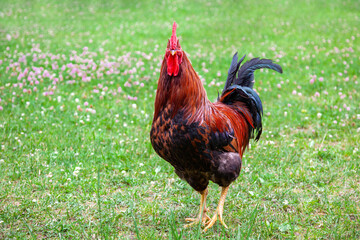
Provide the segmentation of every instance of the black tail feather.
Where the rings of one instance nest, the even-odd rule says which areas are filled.
[[[238,54],[237,51],[234,55],[232,60],[231,65],[228,71],[228,75],[224,88],[223,92],[233,84],[235,77],[236,79],[236,74],[239,68],[241,63],[244,59],[246,55],[245,55],[241,58],[239,62],[238,61]]]
[[[250,130],[251,137],[255,137],[256,142],[260,138],[262,131],[262,121],[263,109],[261,100],[257,93],[252,89],[254,84],[254,71],[258,69],[264,68],[268,68],[276,71],[282,74],[282,69],[280,65],[273,63],[273,61],[269,59],[263,59],[255,58],[250,60],[246,62],[240,67],[241,62],[243,61],[246,55],[245,54],[238,63],[238,57],[236,52],[232,60],[231,65],[228,72],[228,76],[222,94],[218,99],[222,102],[228,105],[232,105],[236,102],[241,102],[245,103],[251,115],[253,120],[252,124],[253,126]]]
[[[251,115],[253,120],[251,124],[254,126],[249,129],[250,137],[255,138],[256,142],[260,138],[262,131],[262,116],[263,112],[262,103],[259,97],[256,92],[252,89],[248,87],[244,87],[237,85],[232,85],[226,90],[220,100],[223,104],[232,105],[237,102],[245,103]],[[256,136],[254,135],[256,131]]]
[[[234,80],[234,84],[242,86],[244,86],[252,88],[254,84],[254,71],[258,69],[264,68],[268,68],[276,71],[280,73],[282,73],[282,67],[277,64],[273,63],[273,61],[269,59],[264,59],[254,58],[249,61],[245,62],[241,67],[238,72],[238,78]]]
[[[240,67],[240,65],[244,59],[246,55],[245,55],[238,61],[238,56],[236,51],[233,57],[228,73],[228,76],[223,90],[223,94],[231,85],[238,85],[253,88],[254,82],[254,71],[258,69],[264,68],[268,68],[276,71],[282,74],[282,69],[280,65],[273,63],[273,61],[269,59],[263,59],[255,58],[250,60],[246,62]]]

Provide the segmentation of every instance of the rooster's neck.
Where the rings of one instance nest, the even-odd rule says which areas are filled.
[[[206,109],[208,102],[205,90],[201,81],[198,75],[193,68],[185,53],[184,52],[183,60],[180,66],[179,74],[176,76],[169,76],[167,73],[166,61],[163,61],[158,85],[155,103],[155,109],[154,118],[157,118],[160,112],[166,109],[169,111],[170,117],[174,117],[177,113],[181,112],[183,114],[183,118],[191,122],[202,119]]]

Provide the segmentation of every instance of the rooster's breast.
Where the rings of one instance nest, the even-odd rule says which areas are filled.
[[[181,111],[176,114],[173,118],[165,111],[159,113],[159,115],[153,122],[150,135],[152,145],[156,152],[164,159],[174,166],[177,171],[189,171],[194,170],[206,172],[210,170],[211,161],[212,157],[208,137],[208,129],[206,125],[201,125],[197,122],[188,124],[186,119],[184,119]]]
[[[238,177],[241,167],[241,161],[240,157],[232,143],[234,140],[232,131],[220,132],[210,128],[204,121],[189,123],[180,110],[172,119],[167,111],[162,111],[154,120],[152,126],[150,135],[152,146],[159,155],[173,166],[178,176],[188,182],[195,190],[200,191],[204,190],[210,180],[222,186],[227,186]]]

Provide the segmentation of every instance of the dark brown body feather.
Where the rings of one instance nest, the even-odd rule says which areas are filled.
[[[205,90],[198,76],[184,53],[178,76],[169,76],[166,72],[166,61],[163,60],[155,102],[155,112],[150,135],[152,146],[160,156],[174,166],[177,175],[188,182],[195,190],[200,191],[205,190],[210,180],[225,188],[238,177],[241,167],[241,158],[250,138],[250,130],[253,126],[253,119],[245,104],[241,102],[235,102],[230,105],[226,105],[222,101],[228,94],[222,95],[218,102],[212,103],[207,99]]]

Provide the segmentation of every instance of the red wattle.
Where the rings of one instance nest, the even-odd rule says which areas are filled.
[[[171,75],[177,76],[179,71],[179,67],[178,56],[172,56],[170,55],[167,59],[167,71],[168,75],[173,76]]]

